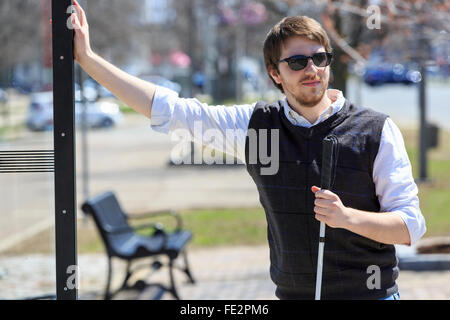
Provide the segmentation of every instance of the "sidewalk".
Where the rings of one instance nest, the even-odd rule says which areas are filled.
[[[267,245],[260,246],[244,246],[188,250],[188,255],[191,268],[197,283],[193,285],[188,283],[184,274],[176,269],[175,276],[178,291],[181,299],[190,300],[270,300],[277,299],[274,294],[275,288],[269,276],[269,254]],[[0,257],[0,291],[2,299],[20,299],[26,297],[55,293],[54,270],[54,257],[50,255],[34,255],[17,257]],[[399,287],[402,300],[421,300],[450,299],[450,271],[428,271],[424,272],[408,271],[401,271],[397,282]],[[78,262],[80,269],[80,278],[79,295],[80,299],[102,299],[103,291],[105,287],[107,274],[107,260],[105,254],[79,255]],[[113,284],[115,288],[119,285],[122,279],[125,264],[118,260],[113,260],[114,273]],[[167,270],[161,269],[149,279],[167,284],[169,280]],[[150,291],[142,295],[141,299],[150,299],[155,292]],[[174,299],[167,293],[161,299],[168,300]],[[116,299],[125,299],[130,297],[119,295]]]
[[[179,291],[182,298],[198,300],[207,299],[247,299],[251,300],[268,299],[278,299],[274,294],[275,286],[269,278],[269,254],[268,245],[254,247],[235,247],[194,251],[191,255],[192,269],[198,281],[197,285],[190,285],[182,282],[182,278],[178,277]],[[429,271],[425,272],[401,271],[397,282],[402,300],[450,299],[450,271]],[[170,295],[165,295],[165,299],[171,299]]]
[[[175,277],[178,291],[181,299],[196,300],[269,300],[278,299],[275,295],[275,286],[270,279],[269,272],[269,254],[268,245],[260,246],[242,246],[192,250],[188,252],[191,269],[197,282],[195,285],[187,283],[185,275],[181,272],[175,270]],[[423,300],[450,299],[450,271],[427,271],[423,272],[407,271],[401,271],[397,281],[402,300]],[[167,283],[169,279],[164,269],[157,276]],[[162,299],[167,300],[173,299],[170,294],[165,294]],[[103,281],[106,281],[106,273],[104,273]],[[103,263],[106,269],[106,257]],[[144,293],[143,298],[148,298]],[[82,296],[83,290],[79,290]],[[105,286],[101,285],[102,291]],[[85,261],[87,265],[90,261]]]

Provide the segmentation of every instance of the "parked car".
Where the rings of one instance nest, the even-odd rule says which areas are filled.
[[[31,96],[29,109],[26,124],[29,129],[34,131],[51,130],[53,127],[53,92],[49,91],[34,93]],[[86,113],[88,126],[92,128],[108,128],[115,125],[121,121],[122,115],[119,106],[115,103],[108,101],[99,101],[86,103]],[[81,95],[79,91],[76,91],[75,108],[75,122],[76,126],[81,125],[82,107]]]
[[[393,64],[388,64],[379,64],[367,67],[364,73],[364,82],[371,86],[379,86],[384,84],[399,83],[408,85],[417,83],[421,81],[421,76],[420,72],[405,65],[399,63]]]

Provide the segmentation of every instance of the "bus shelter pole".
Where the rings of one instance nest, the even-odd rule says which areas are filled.
[[[74,69],[73,46],[73,31],[68,24],[71,12],[72,0],[52,0],[52,22],[53,84],[54,160],[55,212],[55,245],[56,267],[56,299],[61,300],[76,300],[78,295],[78,277],[76,235],[76,179],[74,113]]]

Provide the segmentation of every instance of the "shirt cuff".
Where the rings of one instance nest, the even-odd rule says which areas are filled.
[[[173,112],[176,101],[179,98],[178,93],[170,89],[160,86],[156,85],[155,92],[151,109],[150,122],[151,128],[156,131],[163,133],[169,133],[170,127],[170,121],[172,117]]]
[[[421,222],[423,221],[417,221],[418,217],[412,217],[405,213],[405,212],[398,210],[394,211],[391,212],[401,217],[407,227],[409,234],[410,238],[410,242],[407,246],[412,246],[418,242],[425,232],[425,225]]]

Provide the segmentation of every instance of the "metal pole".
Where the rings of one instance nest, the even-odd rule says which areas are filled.
[[[83,198],[83,202],[89,198],[89,161],[88,138],[88,133],[87,108],[87,102],[84,93],[84,72],[78,64],[78,77],[79,81],[81,98],[82,102],[81,125],[81,138],[82,160],[82,168]],[[82,0],[81,5],[84,3],[85,12],[88,12],[88,1]],[[84,222],[88,222],[85,216]]]
[[[76,219],[76,181],[74,113],[74,69],[73,46],[73,31],[68,28],[67,24],[71,11],[72,0],[52,0],[52,26],[53,52],[53,83],[54,147],[54,169],[55,205],[55,245],[56,267],[56,295],[58,300],[76,300],[78,295],[77,288],[77,247],[76,234],[77,230]]]
[[[426,109],[426,73],[425,64],[423,59],[421,59],[420,66],[420,70],[422,77],[419,87],[419,97],[420,119],[420,154],[419,158],[420,166],[420,181],[426,181],[428,177],[427,172],[427,153],[428,149],[427,140],[427,132]]]
[[[78,64],[77,71],[79,81],[82,106],[81,115],[81,141],[82,163],[82,182],[83,198],[83,202],[89,198],[89,179],[88,156],[88,148],[87,137],[88,133],[87,114],[87,102],[84,93],[84,87],[83,83],[84,79],[84,74],[82,69]]]
[[[205,23],[201,25],[203,29],[206,25],[206,30],[204,30],[205,38],[205,74],[206,78],[205,87],[205,93],[211,97],[215,96],[214,95],[214,89],[213,80],[216,76],[215,63],[217,59],[216,39],[217,35],[216,33],[217,23],[215,16],[211,13],[209,8],[200,8],[201,15],[205,22]]]
[[[243,93],[242,87],[243,83],[243,79],[239,64],[244,55],[245,49],[244,50],[245,40],[245,25],[240,19],[236,26],[235,45],[235,80],[236,84],[235,93],[235,97],[238,104],[242,101]]]
[[[189,71],[188,87],[188,97],[194,97],[193,80],[193,76],[196,71],[196,59],[195,55],[196,37],[195,33],[197,28],[196,21],[196,15],[195,11],[196,5],[196,0],[189,0],[187,6],[188,4],[188,13],[189,17],[188,26],[189,30],[188,39],[188,54],[191,59],[191,63]]]
[[[424,24],[420,23],[418,26],[418,50],[418,56],[420,67],[421,76],[421,80],[419,86],[419,100],[420,122],[420,137],[419,144],[420,148],[419,155],[419,181],[426,181],[428,177],[427,174],[427,151],[428,147],[427,142],[427,130],[426,107],[426,70],[425,66],[428,55],[428,40],[425,34],[424,29]]]

